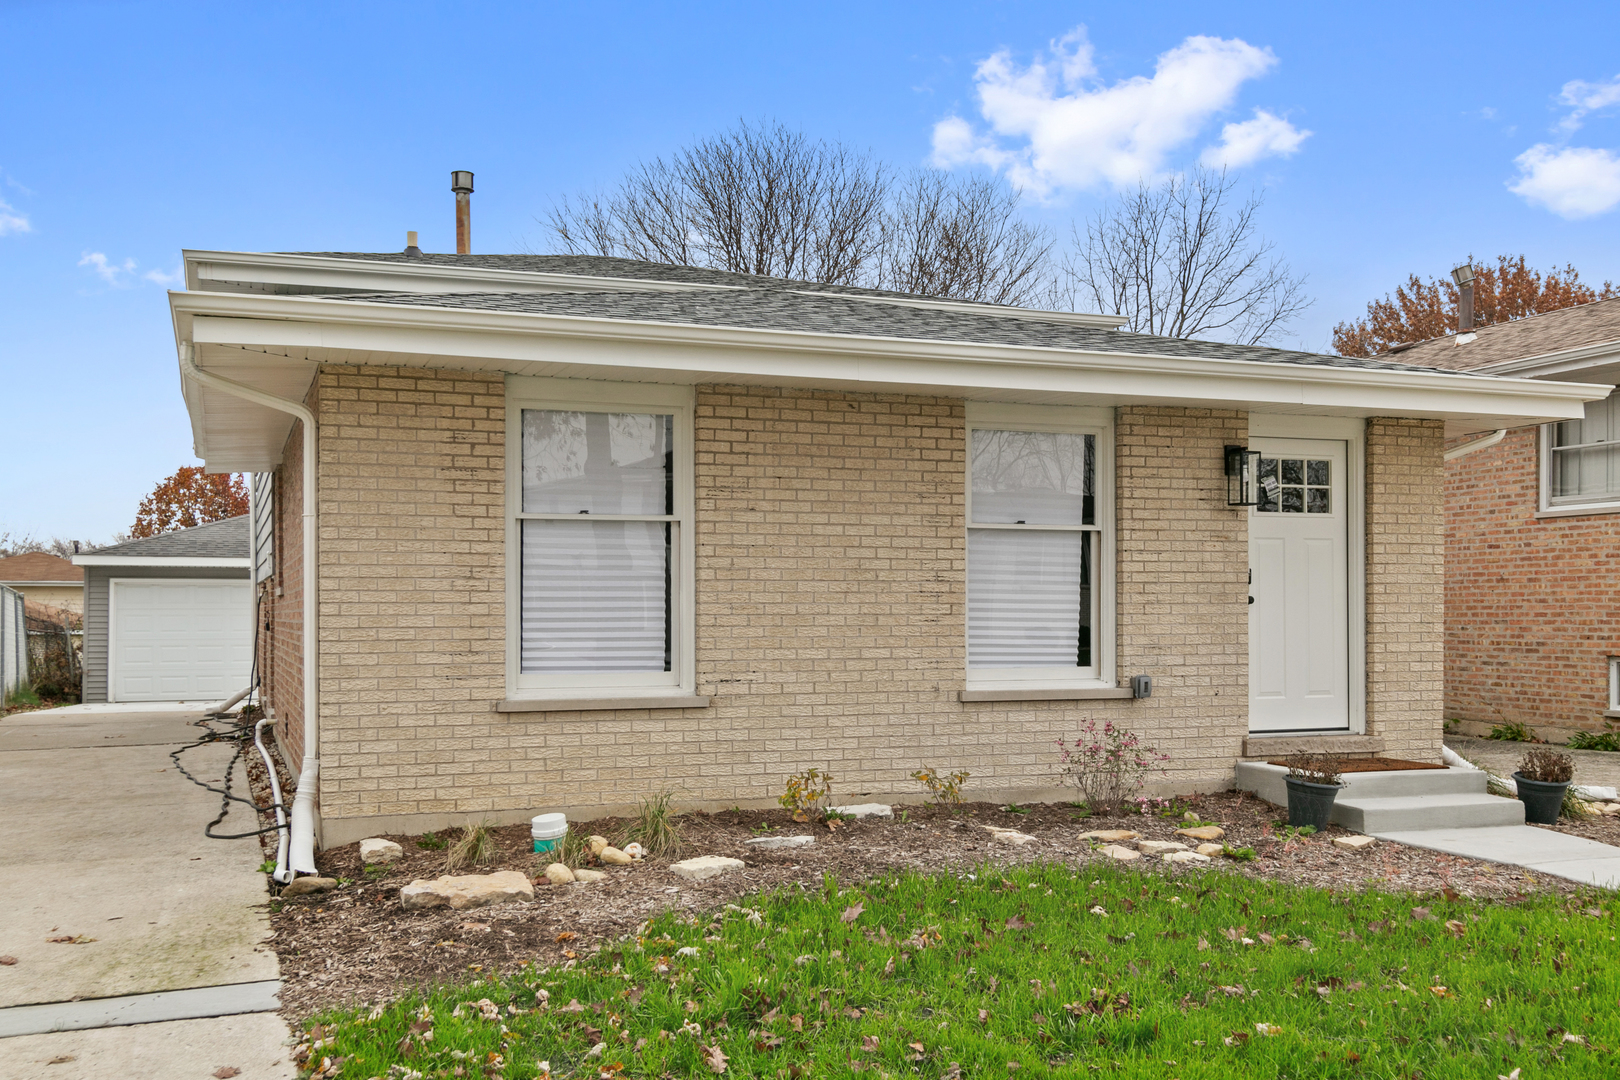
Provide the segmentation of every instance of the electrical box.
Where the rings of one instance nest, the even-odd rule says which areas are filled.
[[[1152,677],[1145,675],[1131,676],[1131,689],[1134,698],[1142,699],[1152,697]]]

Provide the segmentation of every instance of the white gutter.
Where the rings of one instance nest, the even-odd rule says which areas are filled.
[[[242,568],[252,567],[251,559],[232,557],[166,556],[127,556],[86,554],[72,557],[75,565],[84,566],[169,567],[197,567]]]
[[[1445,461],[1449,462],[1478,450],[1485,449],[1500,443],[1507,433],[1508,429],[1498,429],[1492,434],[1460,445],[1450,450],[1445,451],[1443,457]]]
[[[318,638],[316,492],[316,422],[313,413],[301,403],[289,401],[202,370],[193,359],[191,343],[182,341],[177,349],[183,374],[204,386],[296,417],[303,425],[302,502],[303,625],[302,630],[303,668],[303,755],[291,817],[290,855],[285,866],[278,862],[276,880],[286,882],[296,873],[315,874],[315,815],[319,769],[318,746],[319,731],[317,642]]]

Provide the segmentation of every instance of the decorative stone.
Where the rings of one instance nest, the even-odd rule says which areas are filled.
[[[533,885],[525,874],[515,871],[502,871],[493,874],[479,875],[445,876],[432,880],[415,880],[401,889],[401,902],[406,911],[445,907],[459,910],[534,898]]]
[[[574,871],[562,863],[554,863],[547,866],[543,872],[544,877],[553,885],[561,885],[574,882],[576,878]]]
[[[620,849],[610,846],[605,846],[597,855],[602,863],[610,865],[627,865],[634,861],[633,857]]]
[[[1095,830],[1080,834],[1080,840],[1093,840],[1111,844],[1136,840],[1140,838],[1140,833],[1128,830]]]
[[[746,864],[738,859],[710,855],[692,858],[672,864],[670,868],[676,875],[686,880],[699,881],[710,879],[732,870],[743,868]]]
[[[575,882],[590,884],[603,882],[609,877],[605,872],[582,868],[574,871]]]
[[[1210,856],[1193,851],[1182,850],[1165,853],[1161,856],[1163,862],[1182,864],[1187,863],[1206,863],[1210,861]]]
[[[763,850],[774,850],[800,847],[812,845],[816,842],[812,836],[803,835],[793,836],[764,836],[754,837],[744,841],[745,846]]]
[[[1216,843],[1204,843],[1197,846],[1194,850],[1199,854],[1209,857],[1221,855],[1225,850],[1224,845]]]
[[[1115,844],[1110,844],[1099,849],[1102,854],[1119,861],[1129,861],[1141,859],[1141,853],[1133,849]]]
[[[592,835],[587,838],[587,842],[589,849],[594,856],[600,856],[601,852],[610,845],[606,838],[599,835]]]
[[[843,816],[858,819],[862,819],[870,817],[893,818],[892,808],[889,804],[870,803],[836,807],[830,808]]]
[[[1188,851],[1187,845],[1178,842],[1143,840],[1136,845],[1141,854],[1152,856],[1175,852]]]
[[[1374,845],[1376,841],[1374,837],[1361,835],[1335,837],[1332,842],[1334,846],[1343,849],[1354,851],[1363,851]]]
[[[1224,837],[1224,830],[1217,826],[1209,825],[1190,828],[1177,829],[1175,834],[1202,841],[1211,841],[1218,840]]]
[[[328,892],[338,887],[337,879],[313,876],[296,878],[285,886],[280,895],[284,898]]]
[[[404,852],[400,844],[381,838],[369,838],[360,840],[359,851],[362,863],[368,865],[381,865],[390,863],[403,857]]]
[[[643,859],[646,855],[645,849],[638,843],[633,842],[626,845],[622,850],[634,860],[638,860]]]
[[[1016,830],[992,826],[980,826],[990,832],[992,842],[1006,843],[1019,847],[1025,846],[1036,841],[1036,837]]]

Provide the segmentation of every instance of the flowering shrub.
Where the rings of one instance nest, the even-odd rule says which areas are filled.
[[[778,799],[779,804],[792,814],[793,820],[806,823],[823,820],[828,817],[827,805],[831,797],[831,785],[833,776],[812,768],[788,778],[784,792]]]
[[[925,767],[911,774],[912,778],[925,787],[933,800],[937,805],[949,807],[959,806],[962,801],[962,792],[971,774],[965,770],[948,774],[941,773],[932,767]]]
[[[1062,782],[1079,790],[1092,813],[1108,813],[1116,810],[1142,788],[1149,772],[1164,772],[1162,765],[1170,757],[1142,744],[1139,736],[1108,721],[1099,729],[1094,719],[1084,722],[1080,735],[1071,743],[1059,737]]]

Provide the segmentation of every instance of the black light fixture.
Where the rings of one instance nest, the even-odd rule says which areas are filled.
[[[1258,506],[1258,479],[1260,451],[1248,449],[1242,446],[1229,445],[1224,448],[1225,458],[1225,473],[1228,483],[1228,505],[1234,507]]]

